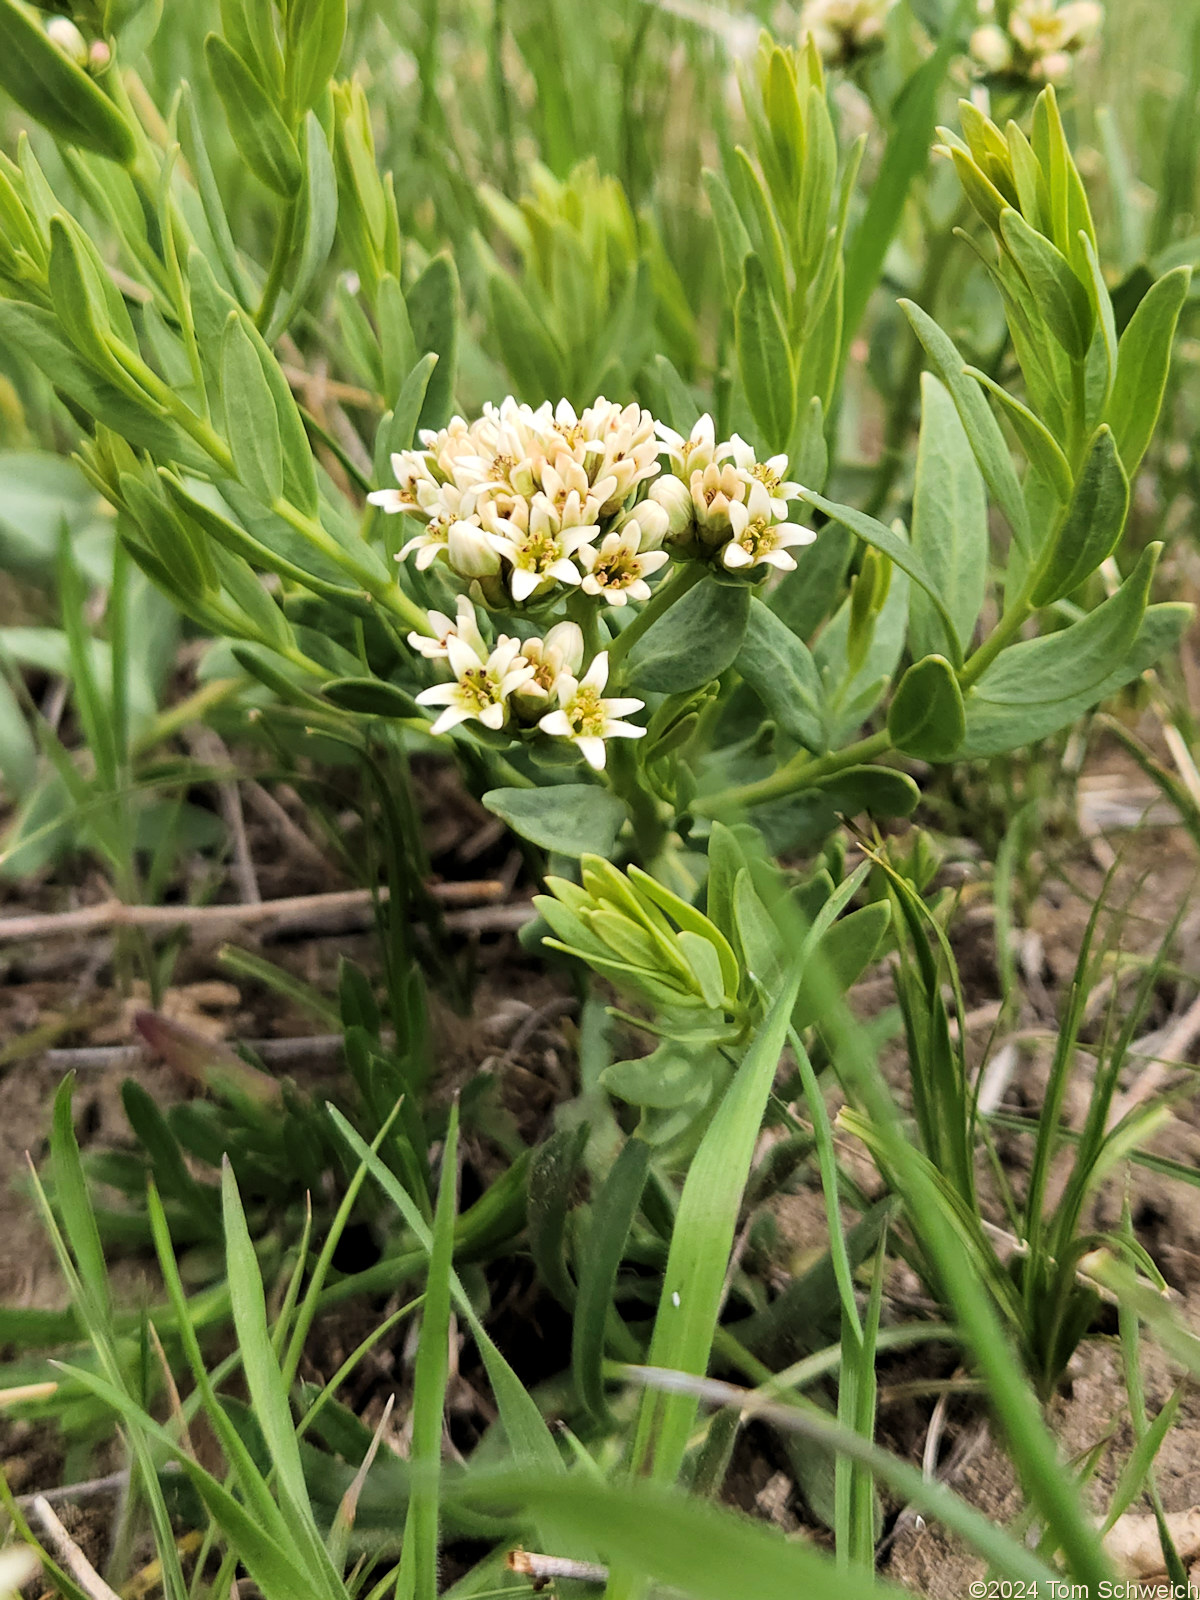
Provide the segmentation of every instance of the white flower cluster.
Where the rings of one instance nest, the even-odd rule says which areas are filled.
[[[589,765],[600,771],[606,764],[606,740],[614,737],[641,738],[647,730],[621,719],[645,705],[637,698],[604,698],[609,666],[607,652],[598,653],[580,678],[585,648],[582,630],[573,621],[560,622],[544,636],[521,640],[501,634],[490,650],[482,636],[471,599],[460,595],[455,620],[435,611],[428,614],[434,637],[411,633],[408,642],[426,658],[446,661],[455,680],[427,688],[416,696],[419,704],[443,707],[431,730],[436,735],[472,718],[496,732],[514,720],[520,726],[574,742]]]
[[[898,0],[808,0],[801,11],[800,28],[801,38],[811,35],[822,59],[830,65],[842,65],[882,43],[887,16]]]
[[[994,0],[980,0],[980,24],[970,38],[970,54],[979,70],[988,75],[1021,77],[1032,83],[1061,85],[1070,75],[1074,56],[1097,38],[1103,25],[1104,9],[1098,0],[1068,0],[1060,5],[1057,0],[1016,0],[1008,14],[1006,27],[994,18]]]
[[[421,433],[422,449],[399,452],[391,459],[398,487],[372,493],[369,500],[384,510],[418,519],[423,526],[398,552],[422,569],[440,558],[459,576],[478,585],[479,598],[494,609],[537,602],[569,587],[616,607],[650,598],[649,579],[673,554],[716,559],[731,570],[764,562],[783,568],[795,566],[788,547],[809,542],[814,535],[787,522],[787,500],[799,493],[799,485],[784,482],[786,457],[759,464],[751,447],[737,436],[718,445],[710,417],[702,417],[687,440],[657,422],[647,410],[598,399],[579,416],[566,400],[534,409],[510,397],[471,424],[456,416],[445,430]],[[662,453],[670,457],[667,473],[659,470]]]

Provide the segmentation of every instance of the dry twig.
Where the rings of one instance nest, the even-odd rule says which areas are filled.
[[[383,903],[389,898],[386,886],[377,890],[357,889],[276,899],[251,903],[196,906],[174,905],[164,906],[128,905],[116,900],[68,911],[0,918],[0,943],[96,932],[121,927],[138,927],[146,929],[200,928],[234,923],[243,926],[266,922],[294,928],[341,914],[371,911],[375,893]],[[496,900],[506,891],[498,880],[430,884],[427,891],[443,905],[460,906]],[[502,927],[518,926],[532,914],[524,905],[518,922],[503,920]],[[469,931],[494,931],[488,927],[478,929],[471,923]],[[517,908],[500,908],[509,913]]]
[[[72,1539],[44,1495],[38,1495],[32,1501],[31,1508],[56,1556],[78,1586],[91,1600],[120,1600],[120,1596],[101,1578],[77,1544]]]

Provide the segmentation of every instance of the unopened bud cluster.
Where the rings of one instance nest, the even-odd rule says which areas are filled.
[[[790,547],[811,541],[813,534],[787,521],[787,502],[800,488],[784,481],[786,457],[759,463],[752,448],[737,436],[718,444],[710,417],[702,417],[687,439],[656,421],[647,410],[598,399],[579,416],[566,400],[534,409],[510,397],[471,424],[456,416],[445,430],[421,433],[422,449],[399,452],[391,461],[398,486],[369,496],[383,511],[405,514],[422,525],[398,553],[422,569],[442,559],[457,576],[478,584],[477,597],[493,610],[535,604],[573,589],[615,608],[651,597],[648,580],[673,557],[711,558],[731,571],[765,564],[791,569]]]
[[[1060,85],[1070,77],[1075,56],[1098,37],[1104,21],[1104,9],[1098,0],[1068,0],[1060,5],[1056,0],[1013,0],[1005,14],[997,15],[995,0],[980,0],[980,24],[971,35],[970,54],[978,70],[988,76],[1020,78],[1034,85]]]

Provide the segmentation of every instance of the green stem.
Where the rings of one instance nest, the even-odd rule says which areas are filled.
[[[693,814],[699,816],[714,816],[733,810],[745,809],[788,796],[842,770],[869,762],[892,748],[891,737],[885,729],[839,751],[814,760],[803,751],[769,777],[716,795],[698,799],[691,807]]]
[[[630,742],[614,740],[609,743],[609,776],[613,790],[628,806],[641,864],[648,869],[661,852],[668,832],[658,802],[640,781],[637,759]]]
[[[651,598],[630,624],[620,632],[609,647],[610,668],[619,663],[641,636],[664,614],[666,610],[705,577],[709,570],[706,564],[693,561],[677,567],[673,575],[655,589]]]
[[[286,208],[276,235],[272,257],[259,306],[255,316],[255,325],[264,336],[283,286],[284,276],[290,257],[296,217],[296,202],[290,202]]]
[[[1030,583],[1002,618],[997,626],[980,647],[973,653],[959,673],[959,683],[964,692],[976,683],[999,653],[1018,636],[1033,609],[1028,597],[1032,581],[1032,574]]]

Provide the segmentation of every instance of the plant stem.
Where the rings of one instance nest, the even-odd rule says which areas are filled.
[[[284,276],[291,253],[291,244],[295,229],[296,203],[291,201],[287,206],[276,234],[273,253],[258,309],[255,316],[255,326],[265,335],[283,285]]]
[[[609,647],[610,668],[620,662],[636,642],[672,605],[705,577],[709,570],[705,563],[693,561],[677,568],[674,574],[655,589],[651,598],[630,624],[620,632]]]
[[[839,751],[814,760],[803,751],[769,777],[713,796],[700,798],[690,807],[694,815],[715,816],[731,810],[744,809],[782,798],[812,785],[818,780],[854,766],[866,763],[891,749],[891,737],[885,729]]]
[[[980,647],[971,656],[959,673],[960,686],[965,692],[976,683],[999,653],[1014,640],[1031,614],[1033,609],[1028,598],[1028,590],[1031,585],[1027,583],[1025,591],[1005,614],[997,626]]]

